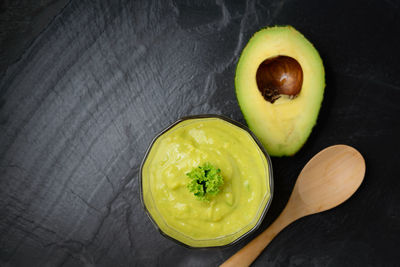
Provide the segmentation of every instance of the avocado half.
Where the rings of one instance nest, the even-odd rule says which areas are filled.
[[[236,94],[242,112],[249,127],[259,139],[271,156],[289,156],[294,154],[303,146],[315,125],[323,98],[325,83],[325,74],[322,61],[316,49],[305,37],[291,26],[276,26],[263,29],[254,34],[242,52],[236,70],[235,80]]]

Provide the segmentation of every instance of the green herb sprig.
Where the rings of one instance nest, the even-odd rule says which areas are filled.
[[[206,163],[201,166],[194,168],[188,173],[186,175],[191,179],[187,186],[190,192],[193,192],[195,197],[200,200],[205,201],[209,201],[209,197],[217,195],[220,191],[220,187],[224,184],[223,178],[220,173],[220,170],[209,163]]]

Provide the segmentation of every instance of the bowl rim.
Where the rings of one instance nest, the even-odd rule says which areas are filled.
[[[147,216],[150,220],[159,233],[166,238],[173,241],[178,244],[191,249],[197,249],[226,248],[234,245],[240,242],[253,233],[259,228],[263,221],[271,205],[273,199],[274,191],[274,184],[272,162],[270,157],[261,143],[252,131],[248,127],[243,124],[236,121],[224,115],[214,114],[201,114],[197,115],[191,115],[182,117],[177,120],[159,132],[151,141],[147,148],[144,156],[140,165],[139,174],[139,192],[141,203],[144,209]],[[146,161],[150,151],[154,144],[157,139],[174,127],[180,123],[187,120],[198,119],[203,119],[205,118],[216,118],[221,119],[238,127],[248,132],[254,140],[266,158],[268,163],[269,179],[270,196],[268,201],[265,206],[256,224],[249,230],[231,242],[225,245],[217,246],[197,247],[188,245],[170,236],[163,232],[157,224],[150,213],[146,206],[144,202],[143,193],[143,182],[142,173],[144,164]]]

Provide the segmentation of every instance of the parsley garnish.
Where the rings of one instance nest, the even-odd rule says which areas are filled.
[[[187,187],[189,191],[194,193],[195,197],[200,200],[207,201],[209,200],[209,196],[215,195],[219,193],[221,187],[224,183],[223,179],[220,173],[221,171],[209,163],[206,163],[201,166],[194,168],[188,173],[186,175],[191,179]]]

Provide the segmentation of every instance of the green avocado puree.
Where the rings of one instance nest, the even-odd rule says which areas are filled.
[[[264,154],[249,133],[239,127],[221,119],[212,117],[185,120],[179,123],[160,136],[154,143],[148,154],[142,169],[142,190],[145,206],[155,222],[164,233],[173,238],[192,247],[198,247],[221,246],[230,243],[253,228],[256,224],[270,197],[269,172],[268,162]],[[218,194],[212,197],[207,201],[200,201],[188,190],[187,185],[190,181],[186,174],[196,167],[207,162],[220,169],[224,182]]]

